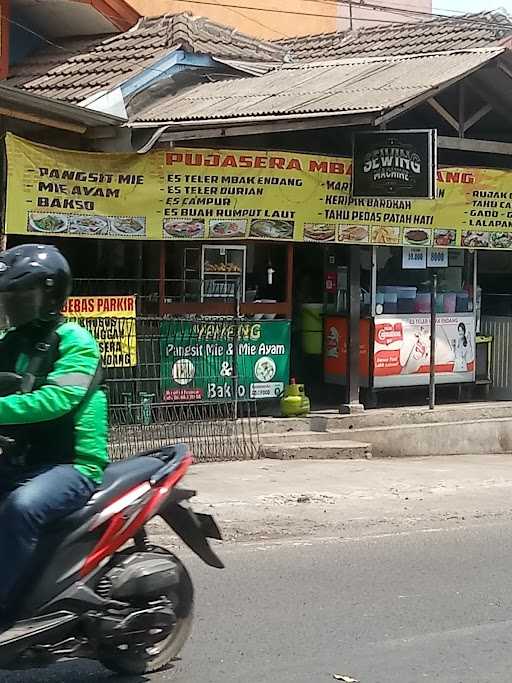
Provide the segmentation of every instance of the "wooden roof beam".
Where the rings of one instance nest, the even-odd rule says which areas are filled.
[[[459,121],[442,105],[433,97],[430,97],[427,101],[430,106],[459,134],[460,131]]]
[[[463,132],[465,133],[479,121],[489,113],[494,110],[491,104],[486,104],[478,110],[463,123]]]
[[[477,153],[482,153],[508,155],[512,155],[512,143],[508,142],[493,141],[476,139],[445,136],[438,136],[438,148],[452,150]]]

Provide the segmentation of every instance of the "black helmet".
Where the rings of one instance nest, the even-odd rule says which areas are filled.
[[[47,322],[59,316],[64,303],[72,290],[72,276],[68,262],[54,246],[42,244],[26,244],[12,248],[0,253],[0,327],[4,329],[9,328],[17,328],[33,322]]]

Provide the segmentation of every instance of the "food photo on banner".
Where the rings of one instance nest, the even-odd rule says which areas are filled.
[[[64,317],[86,327],[97,340],[101,352],[103,368],[128,368],[137,366],[136,306],[136,296],[106,296],[104,297],[70,297],[67,301],[62,312]]]
[[[45,235],[125,239],[146,239],[158,231],[160,213],[155,191],[160,179],[159,169],[150,155],[116,154],[104,154],[61,150],[29,142],[8,133],[5,142],[8,164],[8,220],[14,221],[17,233],[34,236]]]
[[[142,155],[93,153],[61,150],[36,144],[7,133],[6,146],[8,169],[6,220],[8,234],[141,240],[281,241],[475,249],[512,249],[512,170],[455,167],[439,168],[431,178],[429,160],[393,139],[357,159],[352,188],[352,159],[284,152],[176,148],[171,151],[158,150]],[[410,199],[411,187],[397,187],[401,177],[405,186],[416,182],[415,192],[425,191],[425,199]],[[353,197],[350,192],[369,192],[368,182],[372,183],[371,196]],[[364,158],[371,177],[366,182],[357,169],[364,171]],[[428,156],[430,130],[425,132],[424,154]],[[427,198],[437,182],[436,199]],[[405,196],[389,197],[398,190]]]

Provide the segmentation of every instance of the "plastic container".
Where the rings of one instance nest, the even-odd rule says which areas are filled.
[[[393,291],[395,292],[384,292],[384,303],[394,303],[396,304],[398,300],[398,295],[397,291]]]
[[[469,294],[466,292],[458,292],[456,295],[456,312],[468,312],[469,308]]]
[[[397,309],[398,313],[411,314],[415,312],[415,308],[416,304],[415,299],[407,298],[398,298]]]
[[[384,291],[384,297],[383,312],[386,314],[396,314],[398,310],[398,295],[395,287],[395,291]]]
[[[396,314],[398,311],[398,306],[397,302],[385,302],[383,306],[383,313],[388,314]]]
[[[398,290],[398,299],[407,299],[412,300],[416,299],[417,293],[417,287],[399,287]]]
[[[445,295],[442,293],[436,295],[436,303],[435,307],[436,313],[443,313],[444,311],[444,299]]]
[[[430,293],[418,293],[416,299],[415,307],[415,311],[419,313],[430,313],[431,305],[431,298]]]
[[[451,314],[456,312],[456,307],[457,295],[454,293],[446,293],[444,296],[444,303],[443,312]]]
[[[323,343],[323,304],[319,303],[312,303],[310,304],[303,304],[301,320],[302,324],[302,347],[305,354],[312,355],[321,355]]]

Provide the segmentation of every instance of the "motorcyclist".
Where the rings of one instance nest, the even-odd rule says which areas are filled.
[[[72,275],[67,261],[54,246],[25,244],[0,253],[0,327],[3,331],[0,341],[0,435],[12,438],[16,444],[11,448],[5,447],[5,441],[0,442],[3,452],[0,458],[0,623],[4,625],[13,618],[19,589],[32,573],[38,542],[45,527],[84,506],[102,481],[103,472],[108,462],[107,435],[107,403],[105,394],[100,388],[100,353],[96,342],[88,331],[77,324],[62,320],[60,311],[72,288]]]

